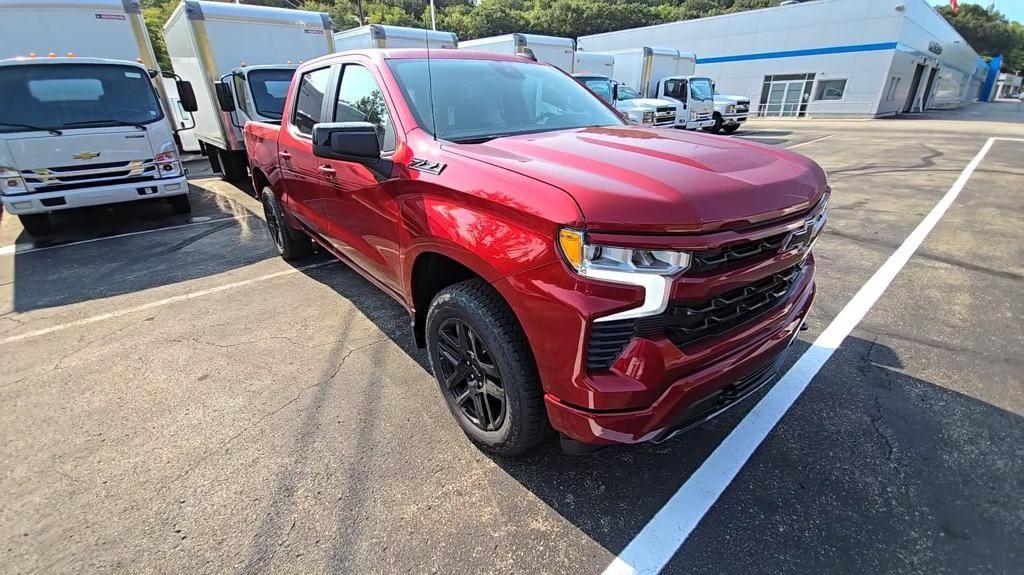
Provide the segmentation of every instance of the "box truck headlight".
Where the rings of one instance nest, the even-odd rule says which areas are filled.
[[[736,109],[736,105],[727,105],[725,108],[725,113],[727,114],[731,114],[735,113]]]
[[[170,142],[163,145],[160,152],[155,156],[155,162],[157,165],[160,177],[169,177],[178,175],[181,172],[176,149],[174,142]]]
[[[689,119],[692,121],[696,121],[698,118],[699,114],[695,111],[691,111],[689,114]]]
[[[5,166],[0,166],[0,195],[11,193],[22,193],[27,191],[24,181],[18,171],[12,168]]]
[[[600,322],[642,317],[662,313],[667,307],[673,278],[688,269],[692,257],[688,252],[612,246],[589,243],[583,230],[564,228],[559,231],[558,243],[564,259],[579,275],[595,279],[638,286],[644,288],[644,300],[640,306],[594,320]]]

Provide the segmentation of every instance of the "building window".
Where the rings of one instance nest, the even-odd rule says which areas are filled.
[[[844,95],[847,82],[847,79],[834,79],[832,80],[819,80],[815,95],[815,100],[826,101],[842,100]]]

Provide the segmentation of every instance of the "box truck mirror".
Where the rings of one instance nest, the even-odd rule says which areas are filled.
[[[231,87],[228,83],[222,81],[215,84],[215,89],[218,102],[221,111],[228,112],[233,112],[236,110],[236,106]]]
[[[198,106],[197,99],[190,81],[181,80],[177,80],[175,84],[179,97],[182,108],[187,112],[194,112],[198,110]]]

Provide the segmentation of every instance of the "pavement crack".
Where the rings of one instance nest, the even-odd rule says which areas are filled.
[[[874,406],[878,416],[869,418],[871,425],[875,432],[884,442],[887,447],[886,459],[894,468],[897,467],[893,461],[895,449],[894,444],[887,434],[882,431],[879,424],[884,418],[881,403],[879,399],[879,394],[874,394]]]

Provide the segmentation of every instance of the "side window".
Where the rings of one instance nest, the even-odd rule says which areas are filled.
[[[250,109],[244,80],[241,75],[232,75],[232,78],[236,100],[237,107],[248,114]]]
[[[371,73],[363,66],[349,64],[344,67],[335,107],[334,122],[367,122],[375,124],[382,151],[389,151],[395,148],[395,131],[382,93]]]
[[[313,126],[321,121],[321,112],[331,72],[329,67],[303,73],[298,86],[295,105],[292,118],[293,123],[300,133],[311,135]]]

